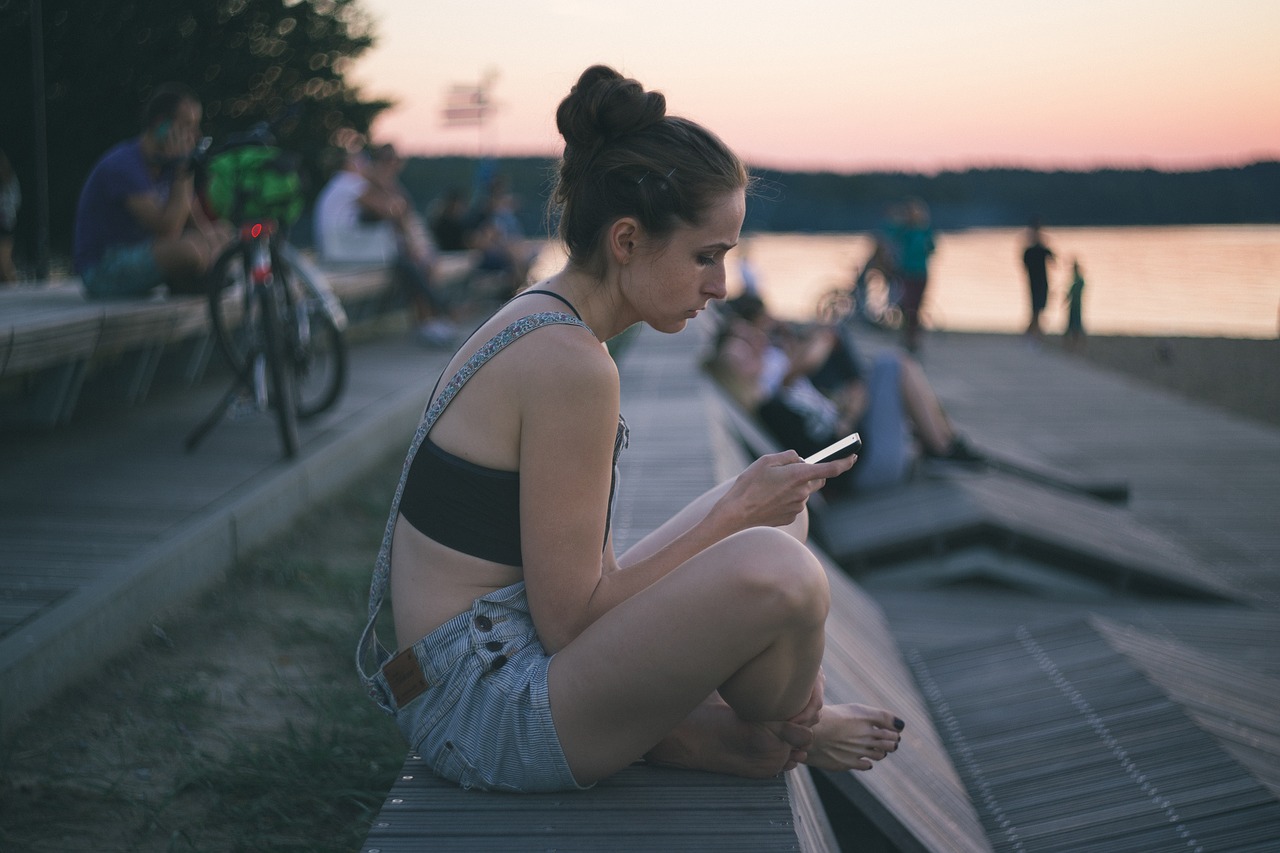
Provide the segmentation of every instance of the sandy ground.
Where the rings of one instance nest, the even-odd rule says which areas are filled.
[[[1106,368],[1127,374],[1149,383],[1273,426],[1280,426],[1280,340],[1174,337],[1093,336],[1087,339],[1078,356]],[[1060,341],[1052,340],[1048,345],[1059,346]]]

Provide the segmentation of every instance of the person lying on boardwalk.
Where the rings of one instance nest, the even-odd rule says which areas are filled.
[[[532,792],[587,788],[639,759],[750,776],[769,776],[802,762],[827,770],[868,769],[899,746],[903,724],[891,711],[856,705],[823,706],[822,662],[829,592],[823,567],[805,545],[807,498],[827,480],[850,470],[853,458],[808,465],[793,450],[764,457],[684,509],[617,558],[609,535],[618,456],[628,443],[617,368],[602,343],[637,322],[673,334],[726,290],[726,256],[739,240],[749,180],[745,168],[717,137],[691,121],[666,115],[664,97],[602,65],[586,69],[556,112],[565,147],[553,196],[569,260],[561,271],[509,301],[478,329],[450,361],[412,441],[371,583],[369,619],[356,657],[367,688],[436,773],[467,788]],[[382,648],[373,627],[388,593],[392,600],[397,654]]]

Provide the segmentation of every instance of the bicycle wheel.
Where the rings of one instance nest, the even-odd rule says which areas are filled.
[[[219,256],[209,272],[207,283],[209,310],[215,341],[229,367],[237,374],[244,374],[259,344],[255,339],[254,329],[258,327],[256,320],[257,309],[249,286],[247,248],[242,244],[234,243]]]
[[[309,298],[304,304],[306,331],[305,340],[300,332],[302,323],[295,325],[293,330],[298,333],[293,344],[292,361],[295,373],[298,418],[305,420],[326,411],[335,404],[344,389],[347,371],[346,349],[345,340],[329,314]]]
[[[876,325],[888,329],[898,329],[902,322],[902,314],[899,304],[900,294],[895,291],[895,283],[878,269],[869,270],[865,278],[865,318]]]
[[[852,311],[854,306],[852,296],[848,290],[840,289],[835,289],[824,294],[820,297],[816,306],[816,316],[819,321],[830,324],[836,324],[843,321]]]
[[[292,322],[283,311],[281,290],[273,287],[259,289],[261,297],[260,313],[263,349],[269,386],[269,404],[276,414],[285,455],[291,458],[296,455],[300,445],[298,430],[297,395],[295,384],[295,372],[285,336],[287,332],[286,322]]]
[[[314,284],[307,281],[307,271],[292,261],[286,260],[282,251],[273,262],[285,285],[293,321],[288,326],[287,349],[294,369],[298,417],[305,420],[331,408],[336,402],[344,389],[347,371],[346,342],[341,330]]]

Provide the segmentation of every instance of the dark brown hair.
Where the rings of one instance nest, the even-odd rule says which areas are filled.
[[[600,237],[606,228],[620,217],[633,216],[650,236],[661,241],[681,225],[698,225],[707,210],[722,194],[748,186],[749,178],[743,162],[714,134],[690,120],[667,115],[665,98],[660,92],[646,92],[640,83],[600,64],[586,69],[556,111],[557,128],[565,140],[565,152],[558,166],[550,213],[559,215],[558,231],[567,248],[571,264],[587,267],[599,264]]]
[[[155,88],[145,103],[142,113],[142,127],[147,130],[162,120],[171,120],[175,118],[180,104],[189,101],[199,104],[201,99],[192,88],[180,83],[172,82],[161,84]]]

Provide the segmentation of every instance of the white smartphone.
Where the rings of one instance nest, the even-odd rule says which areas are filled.
[[[819,462],[846,448],[853,446],[855,454],[862,447],[859,433],[854,432],[804,459],[803,461],[810,464]]]

